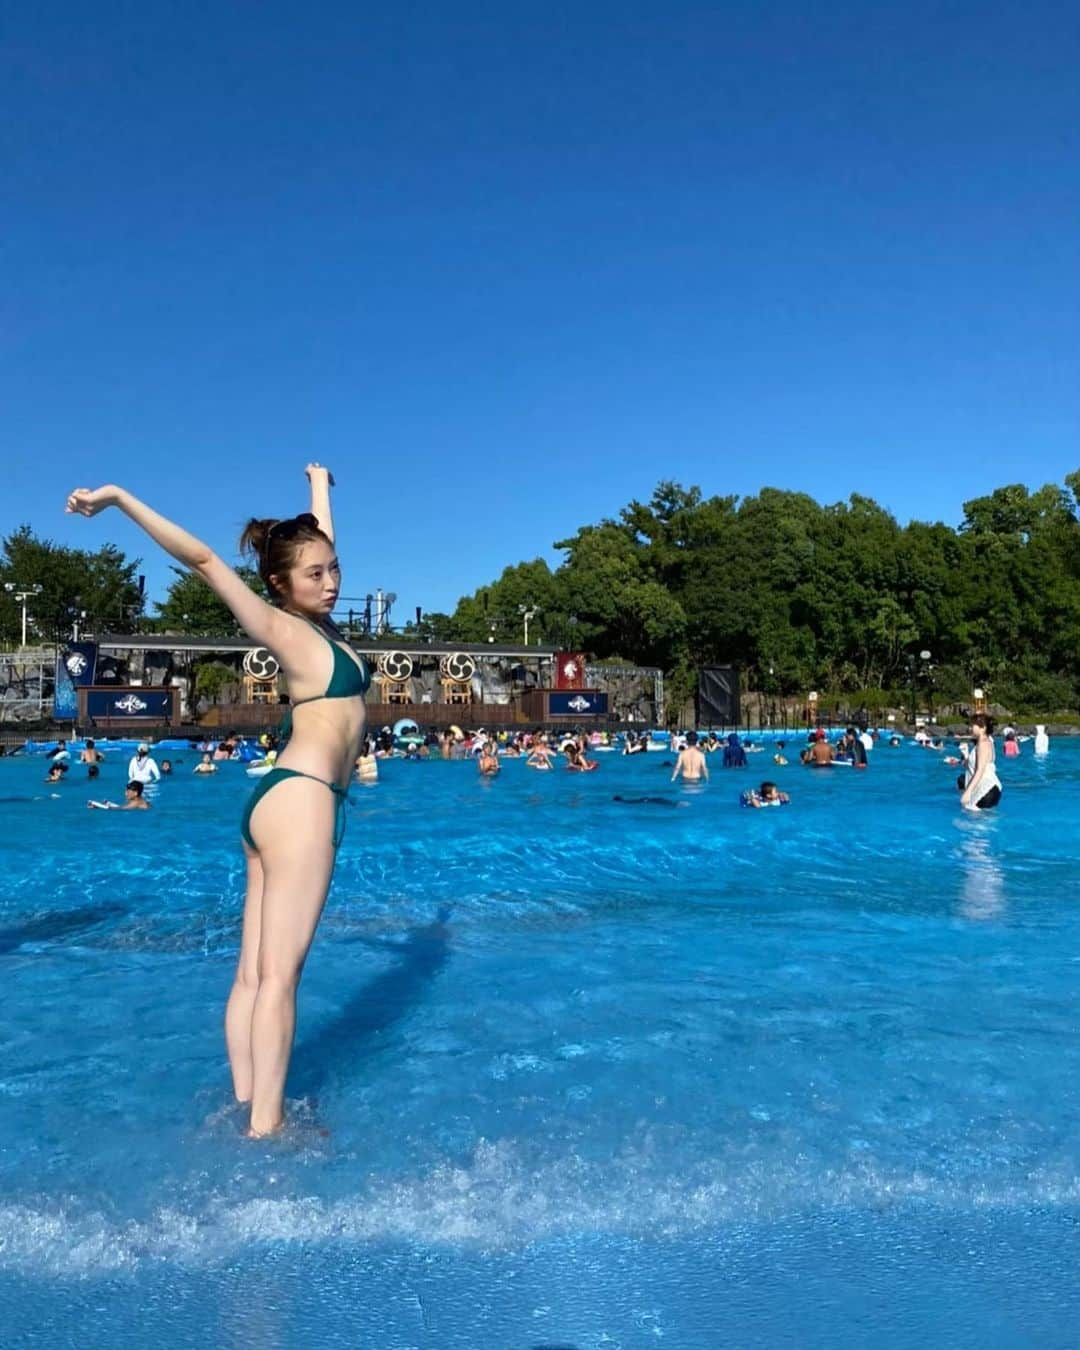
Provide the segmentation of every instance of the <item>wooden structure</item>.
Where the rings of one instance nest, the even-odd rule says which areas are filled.
[[[493,704],[471,703],[465,705],[367,702],[365,711],[368,728],[376,730],[408,717],[421,726],[441,728],[457,724],[464,728],[525,726],[533,724],[518,704]],[[210,707],[198,721],[199,726],[249,733],[277,727],[284,718],[287,708],[285,703],[273,704],[221,704]]]
[[[243,703],[248,704],[276,704],[279,700],[278,683],[276,678],[269,681],[258,679],[249,675],[243,675]]]
[[[411,703],[410,681],[397,681],[381,674],[375,676],[373,683],[380,688],[383,703],[390,705],[403,705]]]
[[[443,704],[450,706],[466,706],[472,703],[472,691],[471,682],[459,681],[444,677],[440,681],[443,692]]]

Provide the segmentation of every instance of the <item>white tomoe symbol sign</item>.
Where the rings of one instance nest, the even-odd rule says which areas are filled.
[[[116,700],[114,706],[120,710],[130,714],[144,709],[148,706],[146,702],[140,699],[135,694],[129,694],[122,699]]]
[[[86,656],[82,653],[76,652],[69,655],[66,660],[65,664],[68,671],[72,676],[81,676],[87,667],[88,663]]]
[[[568,707],[578,712],[582,712],[590,708],[590,701],[581,695],[577,695],[576,697],[568,701]]]

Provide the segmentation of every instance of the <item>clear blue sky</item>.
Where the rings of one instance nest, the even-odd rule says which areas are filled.
[[[416,604],[443,610],[514,560],[554,555],[551,542],[670,479],[745,495],[768,483],[835,500],[859,490],[898,514],[958,522],[963,499],[1004,482],[1057,480],[1080,465],[1080,35],[1071,3],[829,4],[537,3],[117,3],[16,6],[6,16],[0,94],[4,173],[0,303],[0,531],[25,520],[56,541],[96,544],[106,537],[144,558],[152,592],[162,593],[168,562],[118,517],[76,522],[59,513],[69,487],[118,480],[229,553],[244,517],[304,508],[303,462],[314,457],[334,468],[346,594],[395,589],[401,622]]]

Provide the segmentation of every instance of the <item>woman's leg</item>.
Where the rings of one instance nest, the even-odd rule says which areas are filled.
[[[225,1018],[225,1034],[235,1096],[238,1102],[250,1102],[252,1091],[251,1025],[258,984],[258,958],[261,930],[262,897],[264,881],[263,870],[259,856],[245,844],[244,849],[247,866],[247,881],[243,916],[241,948],[234,982],[227,1004]]]
[[[284,1087],[294,1037],[296,993],[302,970],[326,898],[334,864],[333,837],[337,799],[325,785],[299,776],[281,782],[259,802],[249,825],[264,869],[257,969],[258,986],[251,1019],[252,1087],[251,1134],[261,1135],[273,1132],[283,1124]]]

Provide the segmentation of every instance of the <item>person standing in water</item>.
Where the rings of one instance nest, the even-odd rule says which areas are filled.
[[[709,772],[705,756],[698,747],[698,739],[696,731],[690,731],[687,736],[685,748],[679,752],[671,779],[672,783],[681,776],[686,782],[709,781]]]
[[[136,781],[144,785],[159,781],[161,773],[156,761],[149,755],[149,746],[145,743],[141,743],[137,748],[136,754],[130,758],[128,769],[128,781]]]
[[[365,729],[364,695],[371,680],[366,666],[345,643],[330,617],[341,586],[330,507],[331,476],[324,466],[308,464],[312,510],[289,519],[251,519],[241,537],[241,549],[253,553],[273,603],[263,600],[207,545],[118,486],[75,489],[68,498],[67,511],[91,517],[112,506],[123,512],[171,555],[202,578],[227,606],[254,643],[269,649],[284,670],[297,712],[296,731],[271,771],[261,778],[245,810],[241,827],[247,871],[240,957],[225,1016],[226,1041],[236,1099],[250,1106],[249,1136],[262,1137],[278,1131],[284,1123],[284,1087],[295,1031],[296,997],[301,973],[324,906],[342,836],[347,788]]]
[[[973,745],[967,755],[964,772],[959,776],[957,785],[962,790],[961,807],[970,810],[985,810],[998,806],[1002,795],[1002,786],[996,772],[993,736],[994,721],[987,714],[979,713],[971,718],[970,729]]]

